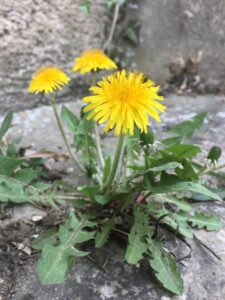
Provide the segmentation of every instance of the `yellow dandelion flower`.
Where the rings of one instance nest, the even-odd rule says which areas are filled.
[[[156,100],[163,100],[164,98],[158,95],[159,86],[155,86],[154,82],[150,80],[145,81],[144,74],[140,73],[131,72],[127,75],[125,69],[99,81],[96,86],[93,86],[89,89],[95,94],[84,98],[83,101],[89,104],[84,108],[84,112],[91,112],[87,117],[89,120],[93,119],[100,124],[107,123],[104,131],[107,132],[115,128],[115,135],[124,134],[128,133],[133,136],[134,130],[134,126],[137,126],[141,131],[146,133],[149,122],[148,116],[150,116],[157,121],[160,122],[159,111],[163,112],[166,107]]]
[[[44,92],[45,93],[53,93],[53,91],[62,89],[62,86],[67,85],[70,80],[70,78],[62,71],[59,68],[55,67],[44,67],[40,69],[33,75],[33,76],[29,86],[28,91],[30,93],[34,93],[36,94]]]
[[[102,70],[103,69],[111,70],[117,68],[116,64],[100,49],[91,49],[83,52],[81,56],[75,59],[75,63],[73,69],[74,72],[79,72],[79,70],[82,75],[91,71],[97,71],[98,69]]]

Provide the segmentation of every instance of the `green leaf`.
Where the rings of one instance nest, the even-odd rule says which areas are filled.
[[[128,245],[125,256],[127,263],[132,264],[136,264],[143,258],[143,254],[144,254],[148,247],[146,243],[142,239],[145,234],[145,227],[141,224],[134,224],[129,234],[128,239]]]
[[[108,241],[109,235],[111,231],[114,226],[114,221],[115,220],[111,219],[109,221],[105,223],[97,233],[95,237],[95,247],[98,248],[102,247]]]
[[[65,122],[69,129],[73,132],[75,132],[77,128],[79,123],[79,119],[65,106],[63,104],[61,112],[61,117],[64,122]]]
[[[164,151],[173,157],[177,158],[178,159],[191,159],[199,153],[203,151],[202,150],[200,147],[194,145],[184,144],[179,144],[165,149]]]
[[[192,206],[186,201],[182,199],[178,199],[175,197],[167,195],[161,194],[163,195],[155,195],[154,197],[154,201],[162,203],[170,203],[175,205],[182,210],[186,212],[190,211],[192,208]]]
[[[99,192],[100,188],[100,187],[96,185],[97,186],[82,186],[78,188],[78,191],[82,193],[83,195],[87,196],[91,199],[94,199],[94,196]]]
[[[12,144],[7,145],[6,156],[10,157],[14,157],[14,158],[18,156],[22,156],[20,154],[20,149],[19,151],[18,147],[14,146],[16,145],[12,143],[14,142],[10,143]]]
[[[183,280],[182,280],[180,272],[178,271],[176,266],[176,262],[174,258],[170,253],[168,254],[163,251],[162,243],[158,240],[148,239],[149,245],[149,251],[148,255],[150,256],[149,261],[150,265],[153,269],[157,278],[162,284],[166,289],[172,292],[177,295],[181,295],[183,291]]]
[[[178,212],[174,213],[170,210],[166,209],[163,205],[160,209],[158,205],[156,206],[153,204],[155,203],[151,201],[151,202],[147,204],[147,211],[148,209],[150,215],[154,220],[162,218],[160,222],[167,225],[171,228],[177,233],[178,232],[185,237],[190,238],[190,240],[193,236],[192,231],[190,227],[187,222],[188,220],[189,215],[183,212]]]
[[[182,163],[176,162],[168,162],[170,163],[166,163],[155,167],[150,168],[147,170],[145,171],[158,172],[165,171],[174,169],[182,165],[180,164]]]
[[[22,203],[31,202],[31,201],[27,192],[25,189],[24,185],[18,181],[12,179],[12,178],[1,175],[0,178],[0,202],[6,202],[10,201],[16,203]]]
[[[43,284],[55,284],[63,282],[66,274],[71,268],[71,264],[75,257],[80,257],[85,256],[89,254],[88,252],[80,251],[74,246],[89,240],[93,238],[94,232],[84,231],[84,227],[91,227],[95,224],[88,220],[86,216],[81,216],[80,220],[72,213],[67,220],[60,228],[58,236],[59,238],[59,243],[55,246],[46,243],[43,249],[42,256],[39,260],[37,268],[39,278]]]
[[[216,194],[211,191],[201,184],[187,181],[179,181],[177,177],[173,175],[169,175],[165,176],[165,174],[161,179],[161,180],[156,186],[152,186],[149,180],[147,178],[146,181],[146,186],[149,191],[153,193],[161,194],[171,192],[177,192],[190,191],[195,192],[209,196],[215,200],[222,201],[222,199]]]
[[[43,284],[56,284],[61,283],[64,281],[66,273],[70,270],[73,257],[80,257],[88,255],[90,253],[86,252],[80,251],[72,247],[66,248],[62,245],[56,246],[54,247],[48,244],[46,244],[43,250],[41,259],[38,261],[37,268],[38,275],[40,279]]]
[[[126,261],[130,264],[137,264],[143,257],[143,255],[149,246],[146,244],[145,237],[154,232],[154,229],[148,225],[148,216],[142,212],[136,209],[134,211],[135,220],[130,232],[128,236],[128,245],[125,256]]]
[[[90,134],[93,129],[94,125],[94,123],[93,122],[88,120],[85,117],[83,120],[82,118],[79,122],[78,129],[77,127],[76,134],[79,135],[83,135]]]
[[[139,156],[140,144],[140,133],[138,129],[134,130],[134,134],[132,137],[127,135],[125,138],[125,145],[126,145],[125,149],[127,156],[127,160],[129,163],[130,164],[134,164],[134,160],[137,160]]]
[[[191,200],[198,201],[210,201],[214,200],[211,196],[199,194],[200,193],[193,193],[190,198]],[[224,200],[225,198],[225,189],[223,188],[213,188],[211,189],[210,189],[213,193],[218,195],[220,198]]]
[[[35,170],[34,170],[31,168],[25,168],[20,170],[15,173],[14,178],[18,180],[28,184],[33,181],[33,180],[38,178],[39,174],[39,171]]]
[[[69,202],[75,207],[79,207],[77,208],[84,206],[88,203],[87,201],[81,198],[79,199],[75,199]]]
[[[37,249],[35,250],[40,250],[44,248],[46,244],[53,245],[56,243],[57,239],[58,233],[56,228],[52,228],[48,230],[47,230],[43,233],[37,238],[32,242],[32,248]]]
[[[13,113],[11,110],[6,116],[3,121],[0,129],[0,141],[1,141],[5,134],[8,130],[9,129],[13,119]]]
[[[223,226],[219,219],[215,216],[210,216],[205,214],[201,212],[195,212],[194,216],[192,216],[189,220],[192,224],[193,227],[197,227],[198,229],[202,229],[204,228],[209,231],[218,231],[223,228]]]
[[[213,146],[210,150],[208,154],[207,158],[213,162],[218,161],[222,154],[222,150],[221,148],[217,146]]]
[[[170,215],[166,217],[162,220],[162,223],[164,223],[168,225],[176,231],[186,238],[192,239],[193,238],[193,234],[191,229],[189,225],[187,223],[189,217],[190,216],[184,213],[170,213]]]
[[[166,163],[160,164],[154,167],[152,167],[146,170],[145,169],[144,167],[140,166],[138,169],[142,170],[143,168],[144,170],[133,174],[127,178],[129,182],[136,178],[146,175],[152,172],[160,172],[170,170],[172,170],[179,166],[181,166],[181,163],[175,162],[169,162],[171,163]],[[134,169],[133,166],[130,166],[128,167]]]
[[[32,185],[28,185],[25,183],[11,177],[8,177],[4,175],[0,175],[0,202],[9,202],[18,203],[35,202],[42,203],[46,205],[50,205],[55,208],[57,209],[57,207],[55,203],[55,198],[58,193],[53,192],[49,191],[45,193],[40,189],[36,186]]]
[[[198,114],[189,120],[187,121],[182,122],[175,126],[170,132],[188,139],[191,138],[195,130],[201,128],[207,115],[206,111]]]
[[[87,196],[92,200],[97,203],[101,205],[104,205],[108,203],[112,200],[112,196],[110,195],[105,194],[101,194],[99,193],[100,187],[98,186],[83,186],[78,189],[82,194],[83,194]]]
[[[97,203],[101,205],[104,205],[108,203],[113,200],[113,197],[111,195],[103,194],[97,194],[95,195],[94,195],[92,199]]]
[[[80,120],[77,128],[74,133],[74,142],[76,146],[77,151],[81,151],[81,155],[80,159],[86,163],[89,176],[91,177],[93,174],[97,172],[96,167],[97,161],[96,142],[92,135],[94,127],[94,125],[93,121],[88,121],[85,116],[85,118]]]
[[[183,138],[179,136],[177,137],[167,138],[161,141],[162,144],[168,147],[174,146],[178,144],[181,144],[182,139]]]
[[[43,192],[49,190],[50,190],[51,186],[50,184],[42,182],[36,182],[33,186],[37,189]]]
[[[145,166],[144,165],[140,166],[142,165],[127,165],[127,169],[128,168],[134,171],[145,171]]]
[[[23,160],[19,160],[11,157],[4,156],[0,156],[0,174],[3,175],[7,176],[11,176],[14,171],[23,163]]]
[[[190,180],[194,181],[198,180],[198,176],[195,171],[193,167],[192,166],[191,162],[186,159],[185,158],[182,162],[182,167],[184,168],[178,168],[176,169],[176,173],[180,179],[181,178],[183,180]]]

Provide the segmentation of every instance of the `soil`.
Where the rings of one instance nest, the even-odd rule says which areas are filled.
[[[1,266],[0,273],[0,299],[10,299],[13,294],[14,286],[18,276],[23,268],[24,264],[26,264],[28,259],[33,259],[33,256],[29,256],[22,251],[17,249],[17,245],[21,244],[25,245],[25,243],[29,242],[31,236],[34,231],[34,226],[27,225],[22,222],[13,223],[8,226],[4,227],[4,220],[0,226],[0,262]],[[7,218],[7,212],[1,217],[3,218]]]

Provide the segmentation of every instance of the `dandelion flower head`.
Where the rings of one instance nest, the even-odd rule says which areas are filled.
[[[73,69],[74,72],[80,72],[82,75],[91,71],[95,71],[105,69],[109,70],[116,69],[117,67],[115,63],[100,49],[91,49],[83,52],[81,56],[75,59],[75,63]]]
[[[89,104],[84,109],[85,113],[89,112],[88,119],[94,119],[99,124],[107,123],[104,130],[106,133],[115,128],[115,136],[121,134],[119,133],[133,135],[135,125],[139,128],[141,132],[147,133],[147,129],[149,122],[149,116],[159,122],[160,122],[159,111],[162,112],[165,110],[165,106],[158,102],[164,99],[162,96],[158,95],[159,86],[155,86],[154,82],[150,80],[145,80],[144,75],[141,73],[131,72],[127,74],[125,70],[123,70],[104,78],[98,82],[96,86],[91,86],[90,91],[94,94],[84,98],[83,101]]]
[[[70,78],[62,71],[59,68],[55,67],[44,67],[40,69],[33,75],[33,76],[29,86],[28,91],[30,93],[34,93],[36,94],[44,92],[45,93],[52,93],[56,90],[61,90],[63,86],[67,84],[70,80]]]

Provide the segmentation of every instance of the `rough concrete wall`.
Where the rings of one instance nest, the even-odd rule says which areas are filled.
[[[104,0],[98,0],[92,1],[92,14],[88,17],[81,11],[80,6],[83,0],[0,0],[0,106],[0,111],[4,111],[10,109],[20,109],[32,107],[40,101],[40,97],[34,97],[27,94],[26,90],[33,72],[38,68],[44,65],[57,65],[70,74],[74,57],[80,54],[81,51],[90,47],[100,47],[104,23],[104,10],[105,12]]]
[[[201,75],[208,80],[208,78],[213,78],[217,80],[223,80],[225,73],[225,0],[144,0],[140,1],[136,1],[139,5],[139,9],[135,12],[143,21],[143,25],[141,31],[142,42],[137,51],[136,58],[138,68],[153,75],[156,80],[164,81],[168,76],[168,63],[170,59],[180,54],[184,57],[192,56],[196,57],[199,50],[203,51],[203,60],[201,66]]]

